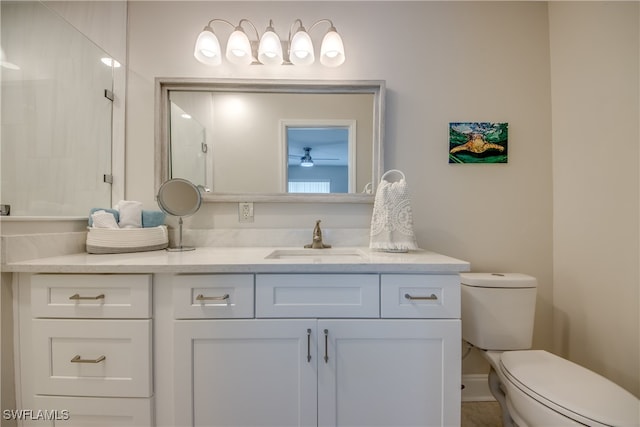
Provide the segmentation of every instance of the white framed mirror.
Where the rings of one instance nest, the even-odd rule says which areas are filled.
[[[162,182],[172,178],[187,178],[200,188],[203,201],[332,202],[359,203],[373,203],[373,195],[383,169],[384,99],[385,86],[383,81],[232,80],[222,79],[175,79],[157,78],[156,83],[156,124],[155,175],[156,190]],[[303,166],[301,160],[308,153],[314,167]],[[325,188],[308,186],[314,182],[325,182]],[[302,182],[291,187],[289,182]]]

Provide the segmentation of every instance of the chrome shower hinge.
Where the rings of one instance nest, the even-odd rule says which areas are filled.
[[[115,97],[113,92],[111,90],[105,89],[104,92],[104,97],[108,99],[113,102]]]

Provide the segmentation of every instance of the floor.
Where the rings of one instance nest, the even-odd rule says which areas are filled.
[[[462,406],[461,427],[502,427],[500,408],[498,403],[494,401],[490,401],[488,402],[463,402]]]

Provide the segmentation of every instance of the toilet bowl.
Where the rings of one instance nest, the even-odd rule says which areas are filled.
[[[536,282],[534,277],[518,274],[461,273],[462,319],[462,334],[465,341],[479,349],[490,365],[489,388],[503,410],[503,426],[535,427],[588,426],[640,426],[640,400],[627,391],[603,377],[581,366],[543,350],[530,350],[532,338]]]

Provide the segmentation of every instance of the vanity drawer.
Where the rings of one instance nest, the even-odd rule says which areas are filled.
[[[45,423],[40,420],[34,423],[35,426],[46,426],[85,427],[89,426],[128,427],[153,427],[153,398],[104,398],[82,397],[50,396],[35,396],[31,407],[51,411],[56,411],[57,422]]]
[[[152,276],[148,274],[36,274],[31,277],[31,305],[33,317],[96,318],[151,318],[151,290]]]
[[[41,394],[105,397],[150,397],[152,388],[151,337],[151,320],[92,320],[32,319],[34,377],[34,393]]]
[[[203,274],[195,275],[183,274],[172,276],[173,287],[174,318],[179,319],[212,318],[254,318],[254,276],[250,274]]]
[[[256,317],[334,318],[379,318],[379,276],[375,274],[257,274],[256,279]]]
[[[460,278],[458,274],[444,275],[410,274],[382,274],[381,279],[381,317],[386,318],[460,318]]]

